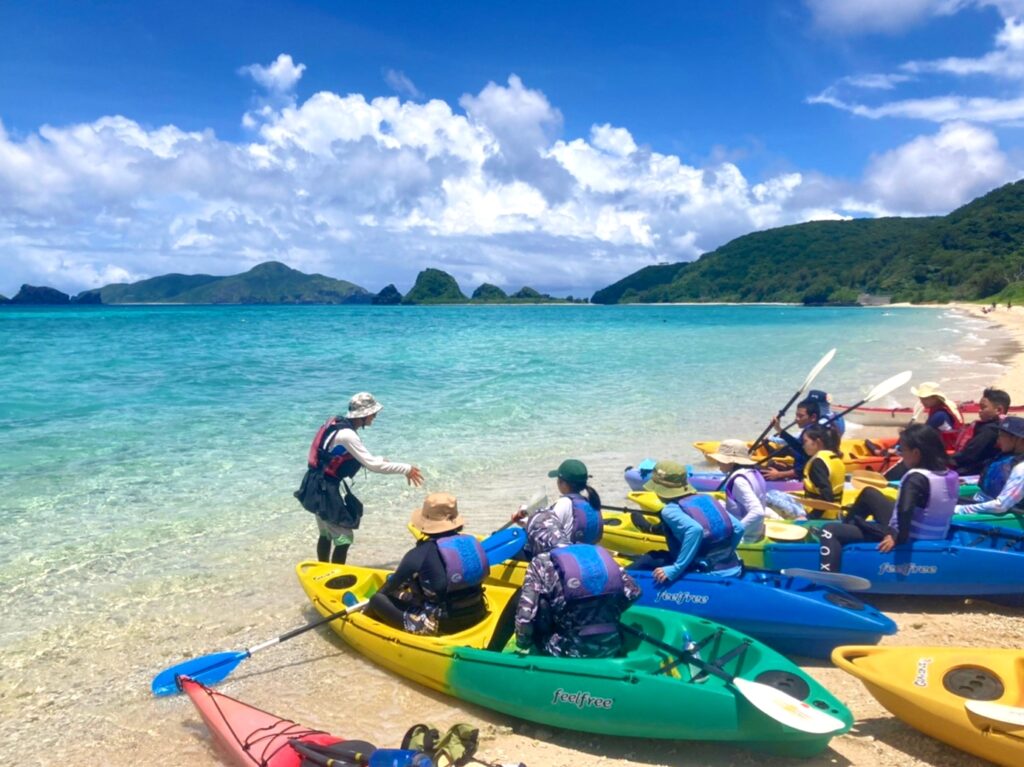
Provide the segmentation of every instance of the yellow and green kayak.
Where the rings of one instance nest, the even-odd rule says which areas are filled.
[[[490,584],[485,587],[487,617],[467,630],[447,636],[421,636],[394,629],[363,613],[332,621],[330,625],[347,644],[377,664],[432,689],[510,715],[551,726],[601,734],[650,738],[723,741],[787,756],[811,756],[824,749],[833,735],[846,731],[852,723],[851,713],[822,686],[777,652],[739,632],[699,618],[645,608],[631,607],[623,616],[623,625],[643,633],[645,640],[626,633],[626,651],[621,657],[602,659],[559,658],[502,651],[513,632],[516,589]],[[341,609],[346,593],[360,602],[368,598],[384,584],[388,571],[305,561],[297,566],[298,579],[317,610],[324,616]],[[786,707],[824,712],[837,719],[835,731],[820,734],[793,728],[762,712],[729,680],[736,676],[788,692]],[[698,647],[699,662],[664,648],[684,648],[690,641]],[[701,668],[714,665],[726,678]]]
[[[914,728],[957,748],[1001,765],[1024,765],[1024,674],[1024,651],[1006,649],[926,646],[904,647],[846,646],[835,649],[831,658],[838,667],[860,679],[872,695],[891,713]]]

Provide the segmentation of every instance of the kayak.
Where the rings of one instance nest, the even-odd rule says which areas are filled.
[[[972,522],[954,522],[946,539],[935,541],[915,541],[898,545],[890,553],[882,554],[873,542],[848,544],[843,547],[842,572],[872,581],[867,593],[884,594],[975,596],[1014,595],[1024,591],[1024,532],[1004,527],[980,524]],[[769,525],[767,538],[757,542],[739,544],[737,552],[748,567],[770,570],[799,569],[818,570],[819,544],[805,535],[803,541],[780,540]],[[634,555],[667,548],[663,535],[638,529],[631,513],[605,512],[602,546],[622,554]],[[811,531],[820,522],[795,525]],[[779,527],[796,523],[778,522]]]
[[[692,466],[687,465],[687,478],[690,485],[695,490],[703,492],[713,492],[718,491],[726,477],[725,473],[717,471],[698,472],[693,470]],[[643,491],[643,486],[649,478],[656,461],[652,459],[646,459],[634,467],[627,467],[624,473],[624,477],[628,486],[633,492]],[[803,489],[802,481],[798,479],[788,479],[786,480],[766,480],[767,489],[788,492]]]
[[[848,710],[816,681],[774,650],[736,631],[699,618],[634,606],[623,614],[623,625],[643,632],[644,640],[625,633],[625,652],[621,657],[600,659],[562,658],[502,651],[513,634],[517,589],[491,584],[485,585],[486,617],[464,631],[445,636],[414,635],[388,626],[361,612],[329,623],[336,633],[355,650],[385,668],[439,692],[516,717],[554,727],[608,735],[666,739],[725,741],[781,755],[812,756],[825,748],[832,736],[848,730],[853,720]],[[322,616],[338,610],[344,599],[367,600],[384,582],[388,571],[329,563],[303,562],[296,566],[300,584]],[[714,668],[784,690],[796,699],[786,706],[827,712],[839,720],[831,733],[810,733],[781,723],[754,707],[746,695],[706,666],[718,663]],[[701,657],[682,660],[680,651],[667,652],[661,645],[683,648],[690,640],[698,646]]]
[[[842,439],[840,449],[844,462],[849,470],[868,469],[883,472],[898,460],[898,456],[878,454],[884,450],[891,450],[897,444],[898,438],[888,438],[858,439]],[[710,453],[717,452],[720,441],[697,441],[692,444],[707,457]],[[779,448],[763,444],[751,456],[757,460],[764,458],[772,451]],[[774,460],[787,461],[782,455]]]
[[[1024,666],[1024,651],[1007,649],[952,647],[851,647],[838,647],[831,658],[838,667],[860,679],[871,694],[893,715],[922,732],[959,749],[1001,765],[1024,765],[1024,700],[1021,671]]]
[[[220,693],[186,677],[179,677],[181,688],[187,694],[205,722],[221,752],[230,758],[230,763],[239,767],[253,767],[258,764],[267,767],[301,767],[304,758],[289,742],[296,739],[303,744],[326,746],[342,743],[343,739],[318,730],[307,728],[290,720],[284,719]]]
[[[827,659],[835,647],[844,644],[876,644],[883,636],[895,634],[898,627],[890,618],[844,591],[816,584],[806,579],[767,571],[747,570],[737,577],[725,577],[702,573],[686,573],[673,583],[662,586],[656,583],[651,572],[628,570],[642,590],[636,605],[684,613],[723,624],[749,635],[784,654]],[[491,578],[498,583],[519,587],[522,583],[527,563],[510,561],[491,568]]]
[[[858,407],[846,414],[845,418],[850,422],[868,426],[891,427],[903,427],[913,420],[924,422],[924,409],[908,407],[885,408],[873,407]],[[979,409],[978,403],[974,401],[966,401],[957,404],[965,423],[971,423],[977,420]],[[1024,416],[1024,406],[1019,405],[1009,407],[1008,415]],[[835,405],[834,409],[841,412],[847,409],[845,405]]]

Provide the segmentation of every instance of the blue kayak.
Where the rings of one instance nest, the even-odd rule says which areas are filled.
[[[870,594],[974,596],[1017,595],[1024,592],[1024,532],[982,524],[954,523],[946,539],[937,541],[915,541],[898,545],[890,553],[881,553],[874,542],[843,545],[841,571],[871,581]],[[796,568],[817,569],[819,565],[819,545],[815,543],[762,541],[754,544],[741,544],[737,551],[749,566],[777,569]]]

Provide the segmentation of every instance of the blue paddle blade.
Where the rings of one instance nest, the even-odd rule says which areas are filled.
[[[247,651],[235,651],[210,654],[175,665],[159,673],[152,681],[151,688],[154,695],[163,696],[178,693],[177,676],[186,676],[205,685],[212,685],[224,679],[242,661],[250,656]]]
[[[524,548],[526,541],[526,534],[524,528],[517,526],[513,526],[494,533],[480,542],[487,555],[488,563],[493,566],[517,555]]]

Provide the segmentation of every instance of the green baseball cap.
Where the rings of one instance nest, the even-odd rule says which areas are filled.
[[[556,477],[574,485],[585,484],[589,477],[588,470],[584,463],[576,459],[566,459],[561,463],[557,469],[548,472],[548,476],[554,478]]]
[[[672,499],[694,494],[693,488],[689,485],[686,467],[679,463],[671,461],[659,461],[655,466],[648,481],[644,485],[644,490],[652,491],[662,498]]]

